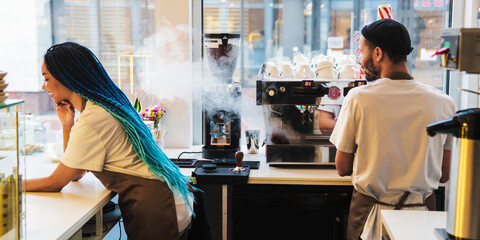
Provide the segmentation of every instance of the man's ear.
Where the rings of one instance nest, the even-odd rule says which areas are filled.
[[[379,62],[380,61],[383,59],[384,54],[381,48],[380,47],[376,47],[374,50],[374,56],[373,56],[375,60]]]

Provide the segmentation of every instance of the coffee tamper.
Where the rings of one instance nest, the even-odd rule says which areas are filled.
[[[241,172],[246,171],[246,169],[242,167],[242,161],[244,156],[243,152],[239,151],[235,153],[236,165],[238,165],[234,168],[230,169],[230,170],[238,173]]]

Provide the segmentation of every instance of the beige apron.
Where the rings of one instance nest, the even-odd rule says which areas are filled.
[[[174,197],[172,192],[166,183],[156,179],[150,179],[119,173],[104,170],[101,172],[92,172],[103,184],[109,190],[115,192],[119,195],[119,206],[122,214],[124,226],[129,239],[138,240],[162,239],[169,240],[175,240],[179,239],[176,211]]]
[[[415,207],[426,206],[430,210],[434,210],[436,202],[435,201],[435,194],[434,192],[429,196],[425,199],[424,203],[404,204],[410,193],[411,192],[405,192],[402,196],[397,204],[389,204],[381,202],[370,196],[359,193],[355,188],[353,190],[348,219],[347,228],[347,240],[356,240],[360,239],[364,226],[371,211],[375,204],[385,205],[390,206],[395,206],[394,210],[400,210],[405,207]]]

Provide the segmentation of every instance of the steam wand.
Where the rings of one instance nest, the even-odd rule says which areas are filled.
[[[243,152],[239,151],[235,153],[235,157],[237,166],[229,170],[239,173],[245,171],[246,171],[246,169],[242,167],[242,161],[244,156]]]

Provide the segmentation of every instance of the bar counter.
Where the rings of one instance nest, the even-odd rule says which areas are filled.
[[[26,239],[68,239],[79,234],[77,233],[89,219],[96,215],[101,218],[100,214],[102,207],[115,195],[104,187],[91,173],[87,173],[80,181],[69,183],[61,192],[53,193],[36,193],[32,192],[26,193]],[[335,169],[293,169],[269,167],[266,163],[264,152],[262,147],[259,154],[245,154],[244,161],[260,161],[260,166],[258,170],[251,170],[246,191],[255,195],[255,188],[260,187],[259,191],[263,191],[264,186],[276,186],[295,191],[303,186],[310,189],[304,191],[310,193],[312,186],[335,188],[342,186],[346,187],[351,186],[350,177],[339,177]],[[220,212],[206,208],[213,219],[224,219],[219,227],[215,222],[210,223],[213,237],[221,235],[220,239],[235,239],[239,238],[248,239],[250,236],[233,235],[236,228],[232,226],[232,214],[239,218],[242,218],[236,209],[249,209],[244,204],[249,201],[239,201],[235,197],[241,188],[233,188],[229,186],[226,198],[216,195],[212,186],[204,186],[205,195],[212,195],[210,199],[206,205],[221,206],[228,207],[228,227],[227,218],[223,218]],[[27,157],[27,178],[47,177],[56,167],[59,161],[52,161],[46,153],[39,153]],[[201,146],[194,146],[189,149],[165,149],[167,157],[176,158],[181,152],[190,151],[188,152],[201,151]],[[201,158],[201,153],[195,154],[184,154],[181,158]],[[181,168],[181,172],[187,176],[191,176],[193,168]],[[220,192],[228,188],[219,186]],[[241,193],[239,197],[245,197]],[[240,208],[235,207],[242,204]],[[344,197],[348,199],[349,195]]]
[[[340,177],[335,169],[303,169],[295,168],[273,167],[269,167],[266,162],[264,148],[263,146],[258,154],[249,154],[244,151],[244,161],[259,161],[260,165],[259,169],[252,169],[249,176],[248,184],[276,184],[299,185],[324,185],[347,186],[352,186],[351,177]],[[181,152],[201,152],[202,146],[196,145],[189,149],[167,149],[164,151],[167,156],[171,158],[176,158]],[[183,154],[180,158],[194,158],[201,159],[201,153],[194,154]],[[191,176],[192,168],[181,168],[182,173],[187,176]],[[247,148],[242,146],[242,150]]]

